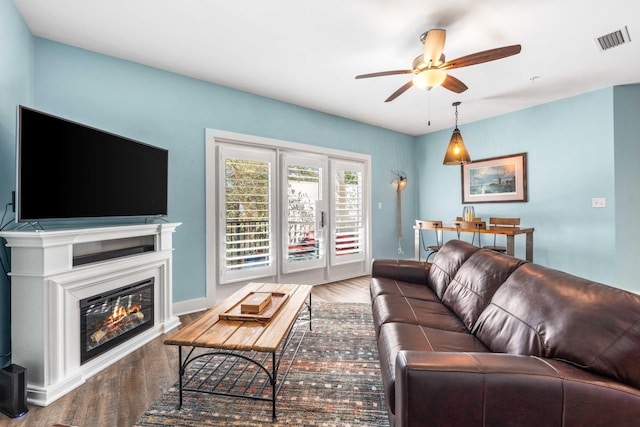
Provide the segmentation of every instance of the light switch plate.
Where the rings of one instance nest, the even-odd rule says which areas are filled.
[[[592,208],[605,208],[606,206],[606,198],[592,198]]]

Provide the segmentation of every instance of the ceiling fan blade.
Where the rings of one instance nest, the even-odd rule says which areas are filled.
[[[456,78],[448,74],[441,86],[453,92],[457,93],[461,93],[467,90],[468,88],[463,82]]]
[[[390,102],[392,101],[402,94],[411,87],[413,86],[413,81],[411,80],[397,90],[390,96],[384,101],[386,102]]]
[[[429,66],[437,66],[441,62],[440,59],[444,48],[446,36],[446,31],[442,29],[434,29],[427,31],[424,41],[424,47],[423,52],[424,62]]]
[[[492,49],[464,56],[441,64],[438,68],[445,70],[447,70],[469,66],[491,61],[518,54],[521,50],[521,45],[513,45]]]
[[[371,73],[367,74],[358,75],[354,78],[358,79],[374,77],[393,75],[402,74],[409,74],[413,73],[413,70],[390,70],[392,71],[387,71]]]

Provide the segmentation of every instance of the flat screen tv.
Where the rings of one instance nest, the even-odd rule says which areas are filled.
[[[22,106],[18,106],[16,217],[16,222],[35,222],[51,220],[67,220],[93,218],[166,216],[168,207],[167,197],[168,181],[168,151],[163,149]]]

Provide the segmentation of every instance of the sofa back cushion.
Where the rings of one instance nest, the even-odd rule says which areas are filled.
[[[516,269],[526,261],[501,254],[487,249],[483,249],[475,252],[462,264],[442,295],[442,302],[458,316],[470,331],[479,316],[489,303],[497,290],[512,273]]]
[[[427,282],[427,273],[430,267],[425,263],[423,263],[412,260],[382,259],[374,259],[372,262],[372,269],[371,276],[377,278],[387,278],[400,281],[425,285]]]
[[[481,249],[461,240],[450,240],[442,246],[442,247],[437,253],[428,274],[428,283],[441,300],[446,289],[462,264],[474,253]]]
[[[533,264],[525,264],[516,270],[495,293],[491,302],[480,315],[472,331],[491,351],[537,356],[561,360],[640,388],[640,296],[615,288],[576,277],[572,275]]]

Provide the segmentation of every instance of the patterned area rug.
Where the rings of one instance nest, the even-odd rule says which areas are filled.
[[[189,392],[185,391],[182,408],[177,411],[178,389],[177,383],[144,413],[133,427],[156,426],[211,426],[215,425],[236,426],[389,426],[385,405],[370,304],[325,304],[313,303],[312,331],[308,330],[308,320],[303,320],[294,334],[304,334],[298,353],[293,359],[290,370],[281,385],[277,400],[277,420],[273,421],[271,416],[272,408],[269,402]],[[199,370],[197,376],[211,378],[204,361],[196,361],[186,369],[188,374]],[[293,352],[292,348],[285,353],[280,370],[287,366],[287,359]],[[263,393],[269,397],[272,388],[267,384]],[[242,380],[240,374],[230,376]]]

